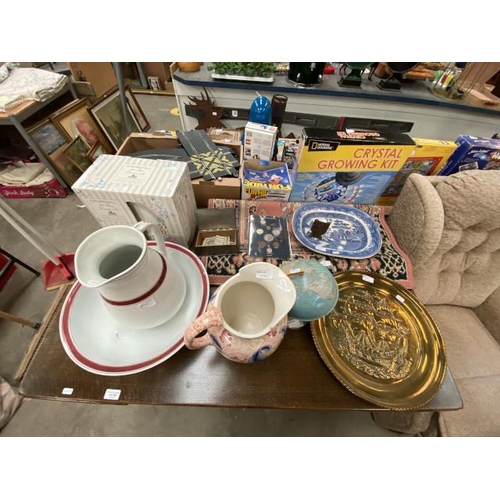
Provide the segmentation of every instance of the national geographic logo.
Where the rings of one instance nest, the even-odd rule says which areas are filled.
[[[338,142],[329,141],[321,140],[323,141],[315,140],[311,140],[308,145],[308,151],[334,151],[338,148],[339,144]]]

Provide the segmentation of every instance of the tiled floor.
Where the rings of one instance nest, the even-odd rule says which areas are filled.
[[[384,429],[373,423],[370,413],[358,412],[304,411],[241,409],[227,409],[130,405],[106,405],[48,401],[31,399],[24,401],[14,416],[0,433],[0,437],[21,436],[319,436],[399,436]],[[54,243],[63,252],[74,252],[81,240],[100,227],[74,194],[62,199],[12,199],[6,200],[22,217]],[[0,309],[37,321],[42,320],[56,293],[46,291],[41,280],[20,267],[0,293]],[[0,376],[14,386],[18,384],[13,377],[34,334],[33,329],[0,319]],[[180,129],[180,120],[169,111],[176,106],[174,97],[163,96],[137,95],[139,101],[146,113],[153,129]],[[0,243],[8,251],[39,270],[45,257],[4,220],[0,218]]]

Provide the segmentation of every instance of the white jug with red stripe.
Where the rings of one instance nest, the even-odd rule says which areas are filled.
[[[161,325],[173,317],[179,310],[184,300],[186,292],[186,283],[182,273],[168,256],[167,248],[159,228],[152,223],[140,222],[132,226],[118,225],[106,227],[96,231],[87,237],[79,246],[75,254],[75,270],[78,281],[84,286],[90,288],[98,288],[105,307],[113,318],[119,323],[135,329],[147,329]],[[144,234],[146,230],[151,230],[157,244],[149,243]]]

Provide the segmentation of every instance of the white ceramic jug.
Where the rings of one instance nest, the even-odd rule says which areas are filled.
[[[140,222],[133,226],[117,225],[103,228],[89,235],[79,246],[75,254],[75,269],[78,281],[85,287],[98,288],[106,308],[116,321],[129,327],[137,329],[148,329],[165,323],[177,313],[184,300],[186,292],[186,284],[183,274],[167,256],[167,250],[161,233],[155,224]],[[157,244],[154,249],[148,245],[144,232],[151,229]]]

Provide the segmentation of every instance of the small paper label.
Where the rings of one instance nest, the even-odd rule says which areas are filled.
[[[264,270],[260,271],[257,271],[256,274],[256,278],[261,279],[273,279],[273,272],[270,270]]]
[[[155,300],[151,298],[139,304],[138,309],[142,311],[143,310],[145,310],[155,306],[157,304]]]
[[[155,174],[155,166],[150,165],[127,163],[120,168],[112,179],[110,179],[109,184],[133,186],[145,186],[153,175]]]
[[[289,281],[284,279],[280,279],[280,283],[279,288],[285,291],[288,291],[289,289]]]
[[[396,299],[402,303],[406,302],[405,301],[405,300],[402,296],[398,295],[396,295]]]
[[[297,319],[290,319],[287,324],[287,327],[291,329],[296,329],[301,328],[304,324],[303,322]]]
[[[121,390],[117,389],[108,389],[105,391],[104,398],[106,400],[117,400],[119,399],[121,394]]]
[[[64,395],[72,395],[74,390],[73,388],[63,388],[62,393]]]
[[[362,279],[365,281],[369,282],[370,283],[374,283],[374,278],[370,276],[366,275],[363,275]]]

